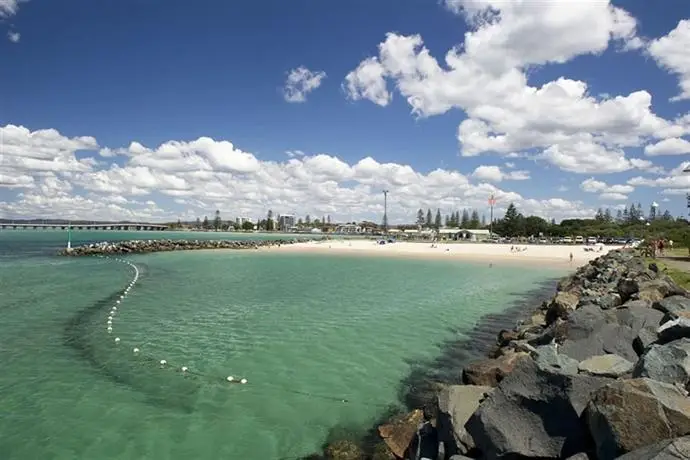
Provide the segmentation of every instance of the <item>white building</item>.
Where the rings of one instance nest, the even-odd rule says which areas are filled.
[[[253,221],[251,218],[247,217],[237,217],[236,220],[236,224],[241,226],[242,224],[243,226],[244,222],[248,222],[253,223]]]
[[[337,226],[334,233],[351,234],[359,234],[363,232],[363,228],[359,225],[355,224],[344,224]]]
[[[294,229],[296,221],[294,215],[280,215],[278,225],[280,232],[286,232],[291,231]]]

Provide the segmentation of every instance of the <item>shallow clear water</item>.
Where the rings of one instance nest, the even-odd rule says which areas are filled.
[[[445,260],[416,260],[247,251],[211,251],[160,253],[126,257],[140,270],[139,280],[118,308],[110,335],[105,328],[108,315],[118,296],[135,275],[131,266],[111,259],[54,257],[65,241],[64,232],[0,232],[0,361],[4,367],[0,377],[0,459],[215,459],[222,458],[263,459],[294,458],[317,451],[334,425],[367,426],[396,398],[400,381],[409,374],[411,363],[429,361],[440,354],[439,344],[471,329],[483,315],[503,311],[540,282],[563,274],[552,269],[530,269],[469,264]],[[73,242],[167,237],[172,234],[74,233]],[[176,234],[181,238],[237,238],[230,234]],[[224,380],[228,375],[249,380],[247,385],[230,385]]]

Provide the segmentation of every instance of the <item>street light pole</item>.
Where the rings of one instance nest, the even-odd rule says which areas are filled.
[[[492,194],[489,199],[490,211],[490,236],[488,237],[492,238],[493,234],[492,230],[493,220],[493,209],[496,202],[496,200],[493,194]]]
[[[389,192],[389,190],[383,190],[384,198],[384,213],[383,220],[384,232],[387,237],[388,234],[388,228],[387,207],[387,195]]]

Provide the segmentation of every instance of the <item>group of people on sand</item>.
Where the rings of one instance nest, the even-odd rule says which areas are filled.
[[[527,250],[527,246],[522,247],[511,245],[510,252],[511,250],[511,253],[528,251]]]

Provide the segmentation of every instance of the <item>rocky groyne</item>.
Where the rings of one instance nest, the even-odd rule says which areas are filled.
[[[657,268],[629,252],[614,251],[591,262],[559,282],[556,293],[513,330],[499,331],[496,349],[487,358],[469,363],[461,372],[457,384],[441,385],[432,408],[445,459],[564,459],[633,460],[690,458],[690,294]],[[371,453],[340,442],[326,448],[325,457],[339,460],[407,458],[407,451],[423,413],[417,409],[377,427],[382,443]]]
[[[114,255],[148,253],[172,251],[206,250],[215,249],[232,249],[236,250],[247,249],[258,249],[262,247],[277,246],[309,241],[305,239],[256,240],[169,240],[136,240],[113,242],[106,242],[87,244],[62,250],[59,254],[69,256]]]

